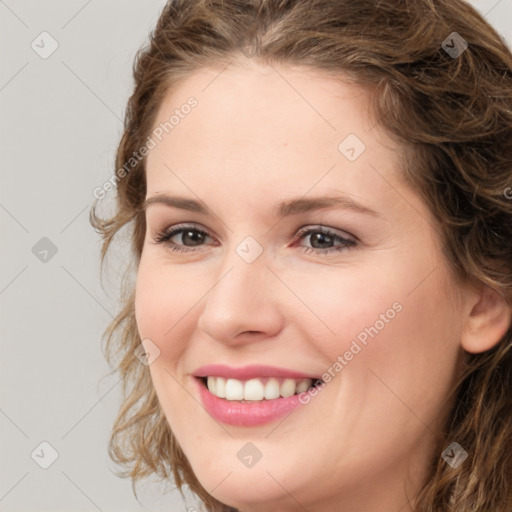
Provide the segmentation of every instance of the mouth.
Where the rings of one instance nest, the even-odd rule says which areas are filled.
[[[204,408],[216,422],[245,427],[252,427],[272,422],[309,403],[311,396],[318,395],[316,388],[324,385],[324,381],[314,375],[277,367],[256,365],[235,368],[224,365],[215,364],[201,367],[195,371],[192,377],[195,382],[200,400]]]
[[[324,383],[320,378],[296,378],[274,377],[269,376],[246,379],[227,378],[222,376],[210,375],[202,377],[197,377],[203,387],[205,387],[215,397],[229,401],[236,401],[242,403],[249,403],[276,400],[282,398],[288,398],[308,391]]]

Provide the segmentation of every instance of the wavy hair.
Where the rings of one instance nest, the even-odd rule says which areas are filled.
[[[134,90],[126,108],[124,130],[116,155],[116,208],[113,216],[100,217],[97,200],[90,212],[91,223],[103,238],[102,262],[122,228],[128,228],[132,252],[126,275],[138,267],[146,228],[142,205],[146,195],[145,158],[138,159],[128,173],[118,172],[147,141],[164,95],[194,71],[206,67],[230,65],[241,55],[268,65],[276,63],[304,66],[333,76],[342,75],[371,92],[372,112],[383,127],[405,148],[408,156],[402,176],[424,199],[437,221],[444,253],[458,279],[492,286],[512,305],[512,54],[502,39],[474,8],[460,0],[172,0],[166,4],[147,45],[137,53],[134,65]],[[511,328],[495,347],[481,354],[465,354],[464,367],[452,393],[454,404],[431,462],[430,476],[417,498],[417,510],[423,512],[504,512],[512,510],[512,333]],[[209,511],[234,511],[208,494],[195,477],[160,408],[148,369],[135,358],[134,351],[141,342],[135,321],[133,284],[128,281],[121,291],[121,309],[105,333],[105,354],[112,367],[119,372],[123,382],[123,401],[111,435],[108,454],[125,470],[119,475],[131,478],[135,493],[135,481],[153,474],[175,481],[180,490],[185,483],[199,496]],[[468,460],[454,470],[439,457],[443,449],[455,439],[469,452]],[[460,35],[469,45],[460,55],[449,55],[449,48],[464,49],[455,41]]]

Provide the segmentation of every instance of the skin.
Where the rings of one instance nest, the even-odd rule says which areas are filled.
[[[506,330],[511,317],[480,289],[457,283],[441,251],[438,230],[425,202],[399,178],[404,153],[368,115],[368,95],[356,86],[296,67],[237,62],[226,69],[199,69],[167,94],[154,125],[164,122],[193,95],[199,104],[151,151],[147,160],[147,198],[168,194],[202,201],[209,211],[206,215],[154,202],[146,210],[147,230],[136,284],[136,318],[141,339],[151,339],[161,354],[150,366],[151,377],[168,422],[203,487],[222,502],[246,511],[410,511],[432,456],[440,457],[434,446],[464,347],[478,352],[496,343]],[[202,408],[192,375],[199,366],[216,362],[234,366],[258,364],[279,366],[320,376],[350,349],[351,343],[397,302],[402,308],[314,398],[282,420],[256,427],[238,427],[219,424]],[[377,212],[371,215],[338,206],[279,218],[274,215],[275,204],[293,198],[343,195]],[[357,244],[338,252],[314,254],[314,232],[297,241],[294,237],[301,227],[322,225]],[[176,234],[171,241],[192,253],[172,251],[172,243],[155,243],[158,233],[178,224],[192,223],[209,234],[200,246],[186,246],[191,241]],[[346,135],[355,133],[367,149],[351,163],[337,148]],[[264,251],[253,263],[246,263],[235,250],[248,235],[254,238]],[[263,455],[256,465],[247,469],[236,454],[250,440]],[[339,247],[337,240],[324,247]]]

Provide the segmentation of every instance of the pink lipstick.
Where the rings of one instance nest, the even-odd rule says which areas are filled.
[[[293,370],[269,366],[256,365],[234,368],[224,365],[208,365],[198,368],[193,374],[201,401],[208,413],[216,420],[223,423],[240,426],[256,426],[274,421],[288,414],[305,403],[300,396],[320,381],[317,376]]]

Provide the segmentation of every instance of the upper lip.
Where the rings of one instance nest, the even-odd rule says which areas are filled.
[[[318,377],[313,375],[289,369],[272,366],[258,365],[250,365],[242,367],[232,367],[220,364],[210,364],[198,368],[192,373],[196,377],[203,377],[212,376],[237,379],[238,380],[248,380],[254,378],[267,377],[303,379],[317,379]]]

